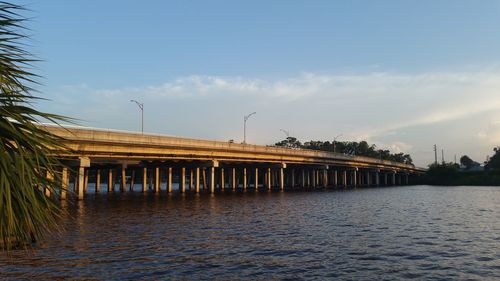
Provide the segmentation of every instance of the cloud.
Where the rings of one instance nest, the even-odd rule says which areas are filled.
[[[383,138],[384,145],[395,151],[422,150],[417,143],[426,141],[426,136],[416,137],[413,141],[402,140],[401,132],[419,126],[430,127],[449,122],[448,129],[459,125],[460,121],[485,112],[500,111],[500,71],[491,68],[483,71],[439,72],[408,74],[384,72],[377,72],[355,75],[343,75],[312,73],[303,73],[296,76],[277,79],[269,79],[235,76],[192,75],[178,78],[155,85],[141,87],[110,89],[93,89],[89,83],[57,88],[49,98],[62,104],[56,112],[72,116],[77,112],[77,118],[94,122],[90,125],[132,130],[137,126],[135,106],[128,101],[136,98],[145,102],[147,130],[162,133],[212,139],[239,139],[241,132],[241,117],[248,112],[259,112],[252,119],[248,130],[252,142],[264,144],[272,143],[283,136],[279,129],[283,128],[291,131],[293,135],[305,140],[318,139],[330,139],[342,132],[344,140],[368,140],[377,143],[377,139]],[[473,126],[467,129],[475,130],[474,137],[478,139],[488,139],[488,144],[500,141],[500,132],[496,124],[492,124],[478,131]],[[446,129],[442,129],[439,133],[446,134]]]

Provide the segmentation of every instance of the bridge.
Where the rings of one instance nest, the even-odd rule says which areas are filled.
[[[63,185],[69,190],[73,190],[80,200],[89,192],[89,177],[93,184],[93,192],[100,193],[102,184],[106,186],[108,192],[133,190],[136,184],[141,185],[141,191],[145,192],[149,189],[153,192],[205,192],[228,191],[304,189],[369,186],[380,186],[409,184],[409,176],[421,174],[426,170],[414,166],[380,159],[329,152],[310,150],[193,139],[142,133],[79,127],[44,126],[46,130],[64,138],[64,144],[71,149],[71,153],[59,155],[72,169],[64,168],[62,172]],[[61,199],[66,199],[66,191],[62,190],[60,195]]]

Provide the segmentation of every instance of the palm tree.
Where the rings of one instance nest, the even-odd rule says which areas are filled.
[[[0,2],[0,249],[9,249],[16,245],[25,245],[35,239],[39,239],[50,231],[57,229],[57,221],[60,214],[60,209],[53,196],[47,196],[48,193],[57,194],[61,188],[61,162],[54,157],[58,150],[64,150],[59,137],[49,133],[40,126],[40,122],[58,122],[66,119],[62,116],[41,112],[33,108],[32,103],[40,98],[33,95],[34,91],[32,87],[37,84],[37,76],[32,71],[32,63],[36,61],[30,53],[25,50],[27,38],[23,24],[27,20],[18,13],[25,9],[18,5]]]

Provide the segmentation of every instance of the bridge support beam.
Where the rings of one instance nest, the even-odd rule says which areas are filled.
[[[146,192],[147,186],[147,167],[143,167],[142,184],[142,192]]]
[[[210,192],[213,193],[215,192],[215,167],[211,166],[213,167],[210,167]]]
[[[355,170],[353,172],[353,187],[356,188],[358,183],[357,182],[357,176],[358,178],[357,172],[357,168],[355,168]]]
[[[348,184],[347,179],[347,172],[345,169],[343,172],[343,180],[344,188],[347,188]]]
[[[267,175],[266,173],[267,179],[267,189],[270,190],[272,189],[271,176],[271,168],[268,168],[267,171]]]
[[[381,185],[380,184],[379,171],[376,171],[376,185],[377,187]]]
[[[80,161],[78,173],[78,200],[83,200],[84,196],[85,174],[85,169],[86,167],[90,167],[90,159],[86,157],[80,157],[79,159]]]
[[[186,190],[186,169],[187,168],[183,167],[181,169],[181,175],[180,184],[181,184],[180,188],[182,193],[184,193]]]
[[[243,190],[246,191],[247,187],[247,169],[245,168],[243,168]]]
[[[194,181],[194,172],[192,167],[190,170],[189,185],[189,189],[191,193],[193,190],[194,184],[193,179]]]
[[[224,168],[220,168],[220,177],[221,177],[220,181],[220,185],[221,191],[224,191],[225,187],[225,177]]]
[[[155,193],[158,193],[159,192],[160,180],[160,170],[158,166],[156,166],[155,169],[155,186],[154,184]]]
[[[232,170],[231,185],[232,190],[235,191],[236,189],[236,168],[233,167]]]
[[[108,171],[108,192],[112,192],[114,188],[112,187],[114,187],[113,176],[113,169],[110,168]]]
[[[62,170],[62,173],[61,178],[62,182],[61,184],[62,188],[60,192],[60,199],[62,200],[66,200],[67,196],[67,192],[69,188],[69,177],[68,168],[64,167]]]
[[[396,185],[396,172],[393,172],[392,177],[392,185]]]
[[[259,181],[258,183],[259,174],[259,169],[257,168],[255,168],[255,179],[254,183],[255,191],[259,191],[258,190]]]
[[[280,190],[283,191],[284,191],[284,169],[282,166],[280,169]]]
[[[200,168],[198,167],[196,168],[195,177],[196,177],[195,184],[195,192],[198,193],[200,192]]]
[[[126,190],[126,166],[122,166],[121,169],[121,192],[125,192]]]
[[[170,193],[173,191],[173,185],[172,187],[173,177],[173,169],[172,167],[168,167],[167,184],[167,192]]]
[[[408,185],[409,183],[409,176],[407,172],[405,175],[405,184]]]
[[[96,193],[100,193],[100,188],[101,174],[100,169],[98,169],[96,170],[96,174],[95,191]]]

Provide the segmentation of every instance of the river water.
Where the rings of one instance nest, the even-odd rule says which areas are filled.
[[[10,255],[0,254],[0,279],[59,280],[63,279],[82,280],[191,280],[206,279],[229,280],[239,279],[256,280],[316,280],[334,279],[377,280],[413,279],[420,280],[500,280],[500,187],[452,187],[406,186],[348,190],[293,192],[259,192],[211,194],[144,194],[138,193],[103,195],[93,195],[75,205],[65,206],[69,213],[64,219],[65,231],[27,251],[12,251]]]

